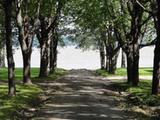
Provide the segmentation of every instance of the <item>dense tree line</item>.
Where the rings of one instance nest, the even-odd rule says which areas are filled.
[[[41,61],[40,66],[40,71],[39,76],[41,77],[45,77],[54,72],[56,65],[57,48],[59,36],[58,35],[58,27],[59,19],[61,15],[61,11],[63,7],[65,1],[59,0],[44,1],[42,0],[9,0],[5,1],[1,1],[1,9],[3,12],[5,17],[4,22],[4,26],[5,30],[1,36],[2,37],[5,33],[5,39],[1,38],[1,41],[5,41],[6,45],[6,49],[8,64],[8,75],[9,95],[14,96],[16,90],[14,80],[14,70],[15,68],[13,54],[13,40],[15,36],[19,42],[22,53],[23,59],[23,83],[26,84],[31,84],[31,60],[32,48],[33,40],[38,39],[40,46]],[[1,22],[1,26],[3,27],[3,22]],[[2,34],[2,30],[1,28],[1,32]]]
[[[6,45],[6,50],[8,65],[9,95],[15,95],[14,71],[13,44],[14,30],[17,30],[17,39],[19,42],[23,58],[23,84],[31,84],[31,63],[32,45],[34,40],[37,38],[40,46],[40,70],[39,77],[45,77],[54,72],[56,66],[57,56],[57,47],[60,35],[69,36],[80,48],[87,48],[92,47],[99,50],[100,54],[101,68],[112,74],[115,74],[118,55],[120,48],[125,55],[127,59],[127,83],[137,87],[139,80],[139,53],[140,49],[146,46],[155,45],[153,79],[152,94],[158,94],[160,63],[160,53],[158,52],[160,48],[160,4],[158,0],[150,0],[152,1],[144,0],[132,0],[128,1],[122,0],[89,0],[85,1],[79,0],[46,0],[48,1],[40,0],[2,0],[0,3],[0,16],[4,16],[5,19],[0,19],[0,61],[4,61],[4,42]],[[156,34],[156,38],[152,37]],[[124,61],[121,65],[124,66]]]
[[[153,1],[143,0],[140,1],[136,0],[127,1],[123,0],[115,0],[109,1],[105,0],[101,1],[97,0],[89,1],[79,1],[81,0],[74,2],[73,1],[70,3],[73,9],[68,8],[70,9],[69,15],[73,17],[73,20],[76,24],[81,30],[77,36],[83,36],[82,39],[77,39],[76,43],[77,42],[83,47],[81,44],[87,45],[84,41],[84,37],[89,44],[90,38],[96,41],[97,48],[99,48],[101,57],[101,68],[104,69],[104,65],[107,72],[111,73],[115,73],[116,68],[113,66],[116,66],[116,56],[121,48],[125,54],[127,59],[127,80],[128,84],[130,84],[134,86],[138,86],[139,80],[139,52],[141,48],[151,45],[156,45],[155,52],[153,78],[152,94],[158,94],[159,78],[158,80],[159,74],[159,67],[158,63],[159,57],[158,59],[159,54],[158,53],[159,47],[157,47],[158,43],[158,32],[156,34],[155,30],[158,31],[158,7],[157,1]],[[153,37],[157,34],[156,38]],[[92,44],[90,45],[96,45]],[[103,62],[106,61],[106,65],[105,62]]]

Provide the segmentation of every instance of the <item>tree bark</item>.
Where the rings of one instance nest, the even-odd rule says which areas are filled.
[[[125,51],[124,53],[122,49],[122,53],[121,64],[121,68],[126,68],[126,62],[125,55]]]
[[[38,35],[38,39],[40,44],[40,70],[39,77],[47,77],[49,75],[50,69],[50,64],[49,66],[50,60],[50,48],[51,40],[49,36],[49,32],[51,32],[46,29],[47,27],[47,25],[44,17],[40,15],[39,20],[40,18],[41,26],[41,31]]]
[[[105,70],[106,70],[106,72],[109,72],[109,57],[106,55],[106,65],[105,65]],[[107,54],[107,53],[106,53]]]
[[[0,51],[0,68],[6,67],[5,66],[5,51],[3,47]]]
[[[12,96],[16,95],[16,89],[14,79],[14,75],[15,77],[14,72],[15,67],[14,65],[14,61],[12,47],[12,32],[11,21],[12,13],[11,15],[12,11],[12,0],[7,0],[4,2],[5,18],[5,27],[6,35],[5,33],[6,45],[7,54],[8,70],[8,87],[9,85],[8,95]]]
[[[27,53],[24,52],[22,53],[23,57],[23,83],[26,84],[32,84],[31,80],[30,76],[31,78],[31,67],[30,63],[31,59],[31,52]]]
[[[5,48],[6,50],[5,45],[5,22],[4,24],[5,20],[6,19],[1,20],[0,26],[1,24],[0,35],[0,68],[6,67],[5,64],[5,55],[6,57],[5,51],[6,53]],[[0,15],[1,17],[4,15]]]
[[[58,1],[57,7],[55,15],[53,19],[49,18],[46,18],[49,20],[45,20],[47,19],[43,16],[41,15],[39,15],[39,19],[41,24],[40,25],[41,32],[37,34],[38,38],[40,44],[41,52],[41,57],[40,70],[39,77],[45,77],[49,75],[50,71],[50,53],[51,39],[49,33],[50,33],[55,30],[58,24],[58,21],[62,7],[62,1]]]
[[[134,10],[130,11],[131,19],[131,30],[128,37],[126,37],[130,40],[129,41],[127,44],[126,49],[124,51],[126,52],[127,58],[127,67],[128,83],[132,82],[130,83],[134,86],[137,86],[139,82],[139,45],[138,41],[141,33],[142,23],[143,10],[136,1],[131,1],[131,2],[133,9]]]
[[[48,42],[44,40],[45,41],[43,45],[41,47],[41,53],[39,54],[41,54],[40,58],[41,56],[40,61],[40,70],[39,77],[47,77],[49,74],[50,70],[49,66],[50,60],[50,44],[46,43]]]
[[[103,42],[99,41],[99,47],[100,57],[101,69],[104,70],[105,68],[105,51]]]
[[[109,61],[109,69],[108,73],[111,74],[115,74],[116,73],[117,65],[117,61],[119,53],[119,50],[116,54],[110,57],[108,58],[110,58]]]
[[[152,83],[152,94],[153,94],[157,95],[159,92],[159,82],[160,78],[159,80],[160,76],[160,66],[159,68],[160,62],[160,54],[159,50],[160,46],[160,42],[157,42],[155,47],[154,56],[153,74]],[[157,37],[157,41],[160,41],[160,37]]]
[[[139,82],[139,45],[137,44],[133,44],[129,46],[129,50],[126,54],[127,58],[127,78],[128,76],[127,82],[133,85],[133,86],[137,86]]]
[[[158,12],[157,10],[156,16],[153,16],[157,19],[154,20],[155,24],[155,26],[157,34],[157,38],[155,46],[154,55],[154,60],[153,71],[152,86],[152,94],[157,95],[158,95],[159,91],[159,87],[160,73],[160,51],[159,53],[160,47],[160,13],[159,15],[160,11],[160,1],[158,0],[157,0]]]
[[[57,66],[57,51],[58,41],[58,37],[56,33],[54,37],[54,38],[51,42],[51,48],[50,53],[51,51],[50,55],[51,53],[50,58],[50,72],[51,74],[54,73],[55,69]]]
[[[17,11],[16,10],[16,15],[17,19],[16,19],[18,30],[18,38],[20,45],[22,53],[23,59],[23,83],[26,84],[32,84],[31,79],[30,69],[31,65],[30,67],[31,60],[32,46],[34,34],[33,31],[33,25],[29,24],[31,23],[31,21],[28,15],[27,16],[28,10],[28,3],[29,2],[25,1],[25,7],[24,5],[25,9],[25,14],[23,17],[22,13],[23,9],[22,2],[24,1],[16,1]]]
[[[108,73],[111,74],[115,74],[117,66],[117,61],[119,53],[119,48],[115,48],[118,50],[114,50],[116,49],[109,47],[111,48],[106,48],[106,68],[105,68]],[[111,50],[110,52],[108,51]],[[107,47],[106,45],[105,47]]]

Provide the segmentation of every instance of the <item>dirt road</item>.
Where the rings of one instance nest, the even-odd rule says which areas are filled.
[[[46,96],[50,98],[43,107],[40,108],[40,110],[37,115],[39,117],[35,117],[34,120],[137,120],[136,116],[129,114],[129,113],[122,110],[118,107],[117,106],[117,101],[114,96],[110,96],[104,95],[103,91],[106,85],[111,84],[111,81],[108,80],[101,77],[96,76],[94,72],[87,70],[71,70],[67,75],[53,82],[40,83],[40,85],[44,87],[46,92],[45,93]]]

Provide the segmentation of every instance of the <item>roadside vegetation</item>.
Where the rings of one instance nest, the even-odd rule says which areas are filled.
[[[60,76],[67,72],[67,71],[63,69],[57,68],[55,71],[55,73],[48,76],[48,78],[49,80],[49,78],[54,79],[55,79]],[[7,70],[8,72],[7,68],[0,68],[0,81],[3,82],[1,81],[5,82],[6,80],[6,83],[8,79],[7,74]],[[17,81],[21,81],[23,77],[23,68],[16,68],[15,71],[15,80]],[[33,80],[34,83],[34,80],[41,79],[43,79],[43,77],[42,78],[38,77],[39,73],[39,68],[32,68],[31,71],[31,77]],[[44,77],[46,80],[47,77]]]
[[[126,97],[127,101],[127,103],[131,104],[132,105],[136,105],[140,106],[144,105],[151,106],[160,106],[160,95],[154,96],[156,95],[151,95],[151,87],[152,85],[150,80],[143,80],[139,82],[139,85],[134,87],[128,84],[121,81],[122,82],[116,82],[110,86],[112,90],[114,90],[118,91],[123,94],[123,93],[127,95]]]
[[[20,80],[23,78],[22,68],[17,68],[15,69],[16,73],[16,77],[15,78],[17,83],[16,86],[16,96],[12,97],[7,95],[8,91],[7,80],[7,68],[3,68],[1,69],[0,70],[0,74],[4,75],[2,76],[0,76],[0,83],[1,81],[0,90],[0,119],[4,120],[8,119],[12,119],[17,116],[18,112],[24,109],[31,108],[35,108],[42,104],[40,99],[39,96],[42,92],[43,94],[43,89],[35,83],[43,82],[45,80],[54,80],[59,77],[62,76],[67,73],[67,71],[63,69],[56,69],[54,73],[47,77],[42,78],[36,77],[38,76],[39,68],[33,68],[31,69],[32,73],[32,77],[33,81],[34,84],[30,85],[26,85],[22,84]]]
[[[36,85],[27,86],[25,85],[19,84],[15,87],[17,87],[17,93],[15,97],[8,97],[7,94],[8,90],[7,89],[7,85],[0,85],[0,93],[1,91],[0,98],[0,119],[5,120],[3,119],[7,120],[5,119],[10,119],[15,116],[13,115],[15,114],[21,109],[33,107],[38,102],[37,100],[38,96],[42,91],[42,89]]]
[[[23,68],[16,68],[15,71],[15,80],[19,81],[22,80],[23,76]],[[0,80],[7,81],[8,79],[7,73],[8,75],[7,70],[8,72],[7,68],[0,68]],[[39,72],[39,68],[32,68],[31,71],[31,77],[33,78],[38,76]]]
[[[141,113],[146,115],[150,117],[157,116],[160,114],[160,110],[158,106],[160,106],[160,94],[156,95],[152,95],[151,93],[152,87],[152,81],[150,80],[140,80],[138,86],[133,86],[132,84],[128,84],[126,80],[112,80],[113,83],[105,88],[115,92],[117,96],[117,94],[121,96],[116,99],[120,99],[119,106],[122,108],[127,110],[128,111]],[[99,70],[101,69],[96,70],[96,73],[101,76],[105,77],[122,76],[127,76],[127,72],[126,68],[118,68],[115,74],[110,74],[104,70]],[[139,75],[142,76],[152,76],[153,71],[152,68],[140,68],[139,71]],[[157,119],[159,118],[155,118],[153,119]],[[108,94],[109,93],[105,94],[108,95]]]
[[[121,109],[129,113],[134,114],[139,117],[139,120],[159,120],[160,110],[159,105],[160,107],[160,94],[156,95],[153,95],[151,94],[152,84],[151,80],[140,80],[139,84],[138,86],[134,86],[123,81],[127,81],[126,80],[121,80],[108,80],[112,83],[110,84],[105,86],[104,96],[114,96],[115,100],[116,102],[117,100],[117,106]]]
[[[115,89],[119,88],[132,95],[126,100],[137,104],[138,105],[155,105],[153,104],[159,105],[159,96],[160,90],[159,86],[160,78],[160,6],[160,0],[84,0],[0,0],[0,80],[0,106],[0,115],[2,120],[11,115],[14,111],[29,105],[31,100],[33,102],[35,97],[42,91],[38,86],[32,85],[40,82],[53,80],[61,76],[67,72],[57,68],[57,61],[58,45],[62,45],[65,46],[65,42],[64,38],[68,38],[77,48],[88,49],[95,49],[99,51],[100,57],[100,68],[106,70],[97,70],[97,74],[105,76],[109,76],[114,74],[118,76],[127,76],[126,83],[116,83]],[[139,50],[147,46],[154,46],[155,48],[154,53],[153,68],[141,69],[139,73],[139,58],[142,57]],[[32,50],[34,46],[39,47],[40,58],[39,69],[35,68],[31,69]],[[20,48],[22,55],[22,60],[19,62],[23,63],[23,69],[19,68],[15,69],[14,51],[16,47]],[[122,53],[122,60],[121,66],[122,68],[126,67],[128,69],[120,69],[116,70],[117,61],[120,50]],[[139,75],[149,76],[153,76],[152,81],[141,81]],[[7,62],[7,68],[5,68],[5,55]],[[68,58],[64,58],[63,62]]]
[[[99,75],[101,75],[105,77],[110,76],[127,76],[127,69],[125,68],[118,68],[115,73],[116,74],[109,74],[106,70],[102,69],[95,70],[97,71],[95,72]],[[153,69],[151,68],[139,68],[139,75],[142,76],[152,76],[153,72]]]

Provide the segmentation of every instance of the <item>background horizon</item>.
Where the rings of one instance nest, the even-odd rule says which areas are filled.
[[[69,46],[65,47],[58,47],[58,57],[57,66],[58,68],[71,69],[90,69],[94,70],[95,69],[99,69],[100,67],[100,60],[99,51],[97,50],[87,50],[85,51],[81,49],[77,48],[74,47],[76,46]],[[154,46],[149,46],[151,47],[146,47],[140,50],[140,67],[153,67],[153,66]],[[33,67],[38,68],[40,64],[40,52],[39,48],[34,48],[32,52],[31,61],[31,67]],[[19,68],[23,67],[22,56],[21,51],[20,49],[16,49],[14,53],[15,67]],[[117,67],[119,68],[121,65],[121,51],[118,58]],[[7,62],[5,58],[5,60],[5,65]]]

